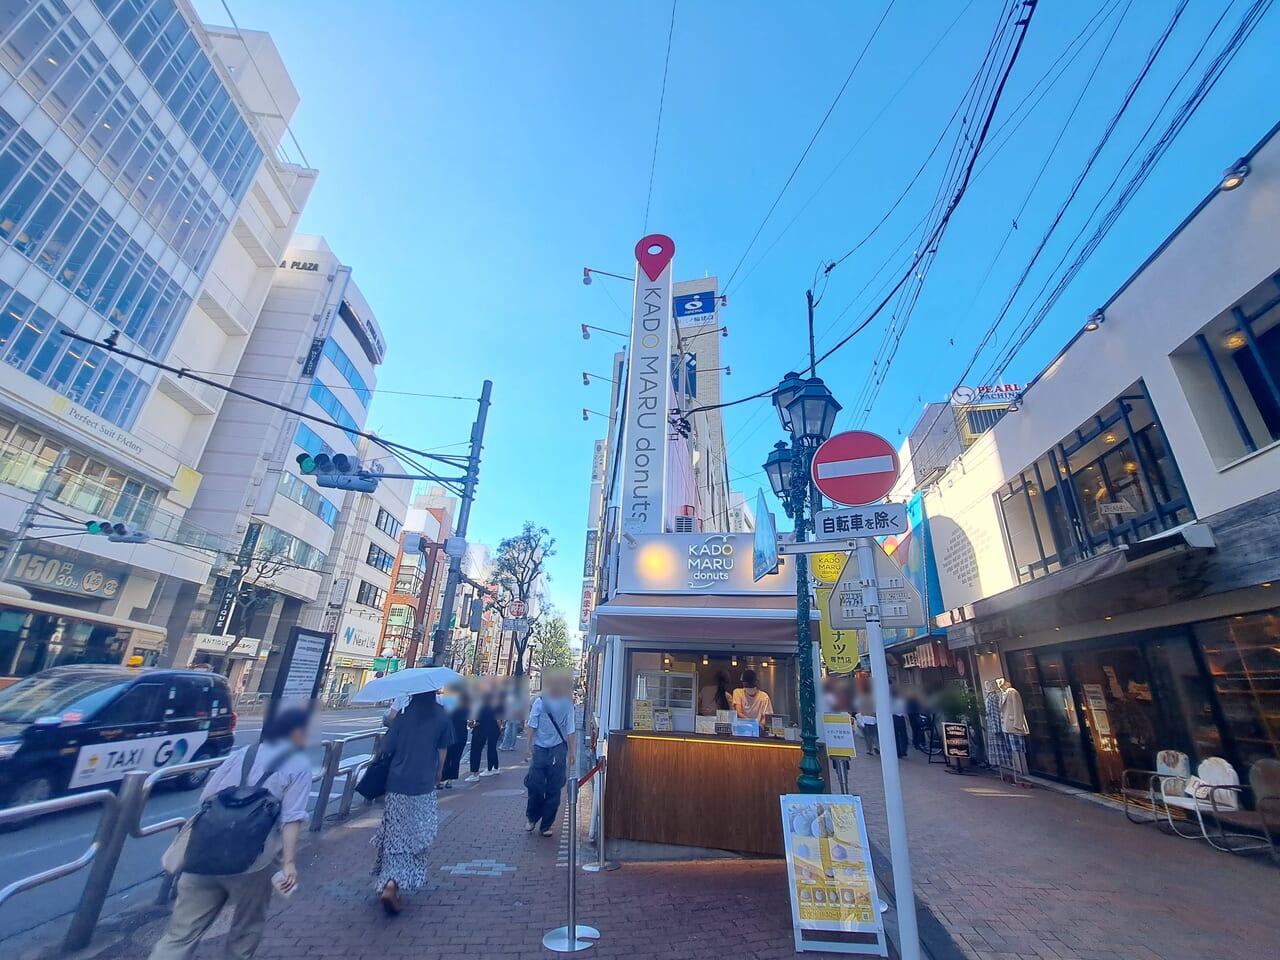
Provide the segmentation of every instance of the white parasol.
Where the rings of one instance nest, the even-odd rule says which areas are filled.
[[[403,670],[371,681],[350,698],[350,703],[376,703],[393,700],[399,697],[440,690],[446,687],[464,683],[464,678],[454,670],[443,667],[421,667]]]

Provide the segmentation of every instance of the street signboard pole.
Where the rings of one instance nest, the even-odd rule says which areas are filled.
[[[894,749],[890,756],[884,756],[881,761],[894,890],[899,931],[899,949],[902,960],[920,960],[920,949],[914,892],[907,840],[904,807],[898,760]],[[869,537],[861,537],[857,544],[857,561],[861,572],[868,650],[878,730],[893,732],[894,723],[883,634],[880,621],[878,587],[875,572],[875,541]]]

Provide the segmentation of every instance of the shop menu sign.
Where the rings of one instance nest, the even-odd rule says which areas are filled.
[[[944,749],[944,753],[946,757],[958,760],[968,760],[970,756],[970,744],[967,723],[944,722],[942,726]]]
[[[813,950],[888,955],[860,797],[848,795],[793,794],[780,797],[793,927],[797,951]],[[830,940],[830,932],[849,934],[845,940]],[[806,933],[824,931],[823,939],[806,937]]]
[[[620,593],[695,593],[728,595],[758,593],[778,595],[795,595],[795,580],[789,569],[788,558],[780,558],[777,570],[755,581],[753,572],[754,536],[750,534],[696,533],[692,534],[656,534],[632,537],[623,541],[619,563],[618,584]]]

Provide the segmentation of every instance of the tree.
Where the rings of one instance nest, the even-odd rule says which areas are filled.
[[[545,606],[539,588],[548,578],[544,571],[545,560],[555,554],[555,540],[546,528],[526,520],[520,533],[502,540],[498,546],[489,583],[498,589],[487,601],[488,606],[504,618],[508,617],[512,601],[517,600],[526,605],[530,628],[522,634],[517,632],[515,640],[515,677],[523,677],[525,670],[525,656],[533,630],[543,615]]]
[[[548,671],[571,670],[575,665],[575,656],[569,642],[569,628],[564,616],[553,610],[530,631],[531,644],[533,651],[531,662],[536,663],[545,676]]]

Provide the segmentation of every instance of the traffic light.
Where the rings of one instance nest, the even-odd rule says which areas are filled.
[[[86,531],[90,534],[107,536],[110,541],[120,543],[144,543],[150,540],[152,536],[149,532],[135,528],[120,522],[113,523],[104,519],[85,522]]]
[[[359,459],[345,454],[337,454],[331,455],[324,453],[313,455],[306,453],[299,455],[296,460],[302,473],[316,477],[318,486],[371,493],[376,490],[378,481],[377,477],[362,469]]]

